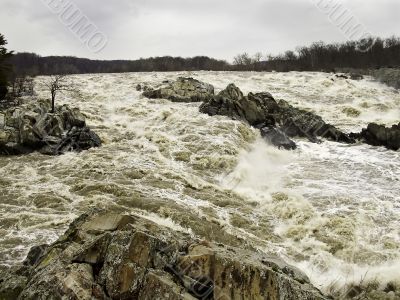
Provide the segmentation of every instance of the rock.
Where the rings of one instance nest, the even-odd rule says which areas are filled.
[[[335,77],[341,79],[349,79],[349,77],[343,74],[335,74]]]
[[[200,111],[211,116],[216,115],[224,115],[233,119],[245,121],[256,128],[265,128],[263,136],[273,144],[286,149],[295,149],[294,142],[289,139],[289,137],[305,137],[314,142],[319,142],[318,137],[323,137],[335,141],[347,143],[354,143],[354,140],[346,134],[335,127],[324,122],[321,117],[312,113],[294,107],[282,99],[277,103],[270,93],[259,93],[255,94],[251,93],[246,97],[235,84],[230,84],[227,88],[214,97],[209,100],[204,102],[200,107]]]
[[[277,128],[269,127],[265,127],[261,129],[261,136],[274,146],[288,150],[295,150],[297,147],[294,141],[291,140],[284,132]]]
[[[64,122],[63,126],[67,129],[71,129],[72,127],[76,127],[81,128],[86,126],[86,123],[85,118],[78,108],[70,108],[66,105],[64,105],[58,108],[58,114],[62,114],[62,118]]]
[[[318,136],[333,141],[345,143],[355,143],[355,141],[347,134],[341,131],[332,125],[325,123],[321,117],[313,113],[293,107],[287,102],[281,99],[278,104],[280,109],[278,114],[275,117],[275,122],[279,125],[281,130],[290,137],[306,137],[312,142],[318,142]]]
[[[230,117],[233,119],[246,121],[251,125],[256,126],[259,124],[264,123],[274,115],[279,108],[276,102],[273,98],[271,94],[267,93],[249,94],[248,97],[244,97],[243,93],[234,84],[230,84],[226,89],[222,91],[216,96],[208,101],[204,102],[200,107],[200,111],[209,115],[225,115]]]
[[[307,277],[301,272],[277,258],[268,257],[260,253],[199,240],[185,233],[172,230],[135,215],[128,216],[97,211],[88,213],[78,218],[61,238],[48,248],[40,260],[36,262],[31,271],[24,277],[14,273],[5,281],[0,282],[2,299],[154,299],[188,300],[203,299],[327,299],[322,293],[311,285]]]
[[[136,87],[136,91],[142,91],[142,86],[139,84],[137,84]]]
[[[174,82],[167,84],[166,86],[159,89],[148,89],[144,91],[143,95],[148,98],[159,98],[166,99],[170,100],[174,102],[199,102],[208,100],[214,96],[214,88],[211,84],[204,83],[192,78],[186,78],[180,77]]]
[[[351,134],[351,136],[366,143],[370,145],[377,146],[384,146],[388,149],[397,151],[400,147],[400,123],[391,127],[387,127],[373,123],[370,123],[367,128],[362,130],[361,133],[355,133]]]
[[[350,73],[350,79],[355,80],[360,80],[364,79],[364,76],[360,74],[356,73]]]
[[[57,107],[55,113],[50,113],[50,107],[44,103],[39,102],[31,104],[7,109],[0,114],[0,154],[5,155],[12,155],[25,154],[37,151],[44,154],[55,155],[61,154],[70,151],[80,151],[101,146],[100,138],[86,126],[85,118],[79,110],[75,108],[72,109],[66,105]]]
[[[31,248],[26,258],[23,262],[23,265],[28,266],[33,266],[41,259],[45,252],[45,251],[48,247],[49,246],[45,244],[43,245],[35,246]]]
[[[16,274],[9,274],[0,279],[0,299],[5,300],[13,300],[17,299],[27,284],[27,277],[18,275]]]

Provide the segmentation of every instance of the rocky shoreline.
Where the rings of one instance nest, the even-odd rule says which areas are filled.
[[[51,245],[45,245],[33,248],[22,266],[17,267],[5,277],[0,280],[0,299],[89,299],[251,299],[329,299],[311,285],[307,276],[297,269],[274,257],[269,257],[257,252],[228,246],[210,241],[202,240],[189,234],[158,225],[138,215],[113,214],[101,211],[93,211],[83,215],[74,221],[64,235]]]

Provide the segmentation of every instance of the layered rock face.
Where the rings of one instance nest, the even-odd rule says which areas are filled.
[[[214,88],[211,84],[204,83],[192,78],[186,78],[180,77],[177,81],[170,83],[166,86],[159,89],[148,89],[144,91],[143,95],[148,98],[161,98],[170,100],[174,102],[200,102],[205,101],[209,99],[214,96]]]
[[[306,276],[296,269],[275,258],[268,257],[257,253],[199,240],[186,233],[178,232],[156,224],[141,217],[97,212],[92,212],[82,216],[72,223],[68,231],[56,242],[51,246],[34,248],[23,266],[10,275],[0,280],[0,299],[157,299],[227,299],[327,299],[310,284]]]
[[[400,149],[400,123],[388,128],[382,125],[379,125],[374,123],[370,123],[367,128],[362,130],[361,133],[352,134],[352,138],[353,137],[362,141],[370,145],[377,146],[384,146],[389,149],[397,151],[396,150]]]
[[[77,151],[86,150],[93,147],[98,147],[102,144],[100,138],[86,126],[85,118],[78,109],[72,109],[65,105],[56,108],[55,113],[51,113],[48,104],[44,102],[39,102],[29,105],[14,107],[8,109],[0,112],[0,155],[12,155],[25,154],[38,151],[44,154],[55,155],[64,153],[68,151]]]
[[[321,117],[312,113],[293,107],[283,100],[277,101],[268,93],[259,93],[255,94],[251,93],[246,97],[235,84],[230,84],[227,88],[208,101],[205,101],[200,107],[200,111],[209,115],[225,115],[234,119],[246,121],[251,125],[261,129],[262,136],[276,146],[288,149],[296,149],[295,143],[288,138],[293,137],[305,137],[313,142],[317,142],[319,137],[323,137],[335,141],[347,143],[354,143],[354,140],[344,133],[333,126],[324,122]]]

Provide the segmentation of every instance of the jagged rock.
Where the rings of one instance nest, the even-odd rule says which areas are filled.
[[[46,252],[30,271],[23,276],[14,273],[5,281],[0,281],[0,289],[2,299],[131,299],[169,299],[174,300],[215,299],[326,299],[320,292],[310,284],[308,278],[299,270],[288,265],[280,259],[266,256],[259,253],[199,240],[185,233],[177,232],[135,215],[128,216],[101,212],[90,212],[78,218],[61,238],[48,248]]]
[[[77,151],[86,150],[93,147],[99,147],[101,144],[100,138],[86,126],[85,118],[78,109],[69,107],[65,105],[56,108],[55,113],[51,113],[49,105],[42,102],[10,108],[0,112],[0,154],[5,155],[12,155],[25,154],[37,151],[45,154],[54,155],[61,154],[70,151]]]
[[[136,91],[142,91],[142,87],[141,84],[137,84],[136,87]]]
[[[242,120],[247,122],[251,125],[260,129],[266,127],[270,130],[265,130],[264,135],[268,140],[268,135],[272,143],[284,148],[293,149],[293,142],[288,139],[288,137],[306,137],[313,142],[319,142],[318,137],[323,137],[335,141],[347,143],[354,143],[354,140],[344,133],[333,126],[324,122],[321,117],[312,113],[291,106],[286,101],[282,100],[277,103],[270,93],[258,93],[256,94],[250,93],[246,98],[237,86],[230,84],[227,88],[211,99],[203,103],[200,107],[200,111],[209,115],[225,115],[237,120]],[[273,131],[269,129],[276,127]]]
[[[26,258],[23,262],[23,265],[26,266],[34,266],[40,259],[44,254],[46,249],[48,248],[48,245],[44,244],[44,245],[35,246],[31,248]]]
[[[374,124],[376,123],[370,123],[366,129],[364,129],[359,133],[351,134],[351,136],[373,146],[384,146],[389,149],[397,151],[400,147],[400,123],[389,128],[382,125]]]
[[[284,132],[277,128],[269,127],[265,127],[261,129],[261,136],[274,146],[288,150],[294,150],[297,148],[296,143],[289,138]]]
[[[166,99],[170,100],[174,102],[199,102],[208,100],[214,96],[214,87],[211,85],[197,80],[192,78],[186,78],[180,77],[174,82],[170,83],[164,87],[157,89],[148,89],[144,91],[143,95],[148,98],[159,98]]]
[[[267,93],[249,94],[248,97],[244,97],[243,93],[234,84],[230,84],[226,89],[222,91],[216,96],[207,102],[204,102],[200,107],[200,111],[208,114],[212,116],[215,115],[225,115],[237,120],[245,120],[251,125],[255,126],[259,124],[264,123],[271,118],[274,113],[276,113],[278,106],[271,94]]]
[[[283,100],[279,100],[279,113],[275,117],[276,122],[280,125],[280,129],[290,137],[306,137],[312,142],[318,142],[318,137],[322,137],[333,141],[345,143],[355,143],[355,141],[347,134],[341,131],[332,125],[325,123],[321,117],[313,113],[293,107],[287,102]]]

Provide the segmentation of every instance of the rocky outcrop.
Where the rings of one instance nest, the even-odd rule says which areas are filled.
[[[85,118],[78,109],[72,109],[66,105],[57,107],[55,112],[51,114],[48,104],[44,102],[37,102],[37,103],[9,108],[0,112],[0,155],[12,155],[25,154],[37,151],[45,154],[54,155],[61,154],[70,151],[77,151],[86,150],[93,147],[99,147],[101,144],[100,138],[86,126]]]
[[[187,78],[179,77],[175,82],[169,83],[167,81],[167,85],[158,89],[148,89],[144,91],[143,95],[148,98],[166,99],[170,100],[174,102],[200,102],[208,100],[214,96],[214,87],[211,85],[197,80],[192,78]]]
[[[351,134],[352,137],[362,141],[370,145],[377,146],[384,146],[391,150],[396,150],[400,149],[400,123],[391,127],[387,127],[373,123],[370,123],[367,128],[362,130],[361,133],[357,133]]]
[[[273,115],[278,112],[279,108],[276,102],[273,98],[271,94],[267,93],[250,94],[246,98],[237,86],[230,84],[227,88],[208,101],[205,101],[200,107],[200,111],[208,114],[212,116],[215,115],[224,115],[232,118],[233,119],[246,121],[253,126],[257,126],[266,122],[272,125],[274,124]]]
[[[36,250],[26,264],[6,277],[0,278],[0,299],[14,299],[143,299],[278,299],[326,299],[319,291],[310,284],[308,279],[303,273],[280,260],[257,253],[200,240],[186,233],[178,232],[156,224],[139,216],[96,212],[83,215],[71,224],[70,228],[57,242],[41,251]]]
[[[279,111],[275,118],[276,123],[281,129],[284,132],[290,137],[306,137],[312,142],[318,142],[318,138],[325,138],[332,141],[347,143],[354,143],[355,141],[347,134],[341,131],[332,125],[325,123],[321,117],[313,113],[293,107],[287,102],[281,99],[278,104],[279,106]]]
[[[209,115],[225,115],[233,119],[246,121],[253,126],[262,129],[262,135],[275,146],[282,147],[286,149],[296,149],[295,143],[288,138],[292,137],[305,137],[313,142],[317,142],[319,137],[335,141],[347,143],[354,143],[354,140],[344,133],[333,126],[324,122],[320,116],[294,107],[284,100],[277,101],[268,93],[250,93],[246,97],[235,84],[230,84],[227,88],[211,99],[203,103],[200,107],[200,111]]]

